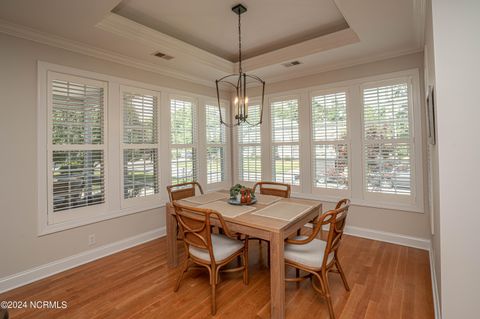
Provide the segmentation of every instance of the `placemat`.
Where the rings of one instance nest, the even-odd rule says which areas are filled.
[[[204,204],[217,201],[221,199],[225,199],[229,197],[229,194],[225,193],[215,192],[210,192],[212,193],[208,193],[192,197],[185,198],[182,200],[197,204]]]
[[[255,210],[256,208],[252,206],[248,206],[232,205],[224,201],[216,201],[210,203],[199,206],[201,208],[205,208],[214,210],[218,212],[223,216],[233,218],[245,213]]]
[[[256,215],[288,221],[290,221],[294,219],[298,216],[310,210],[313,206],[289,202],[281,201],[283,202],[278,202],[252,213],[252,215]]]
[[[274,203],[282,199],[282,197],[270,195],[259,194],[255,194],[255,196],[257,199],[257,203],[260,204],[265,205],[269,205]]]

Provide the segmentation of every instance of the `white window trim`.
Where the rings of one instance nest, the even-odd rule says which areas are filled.
[[[208,184],[206,174],[205,177],[205,181],[201,184],[205,186],[207,191],[212,191],[225,189],[229,189],[231,186],[231,173],[232,169],[231,162],[231,129],[225,126],[225,142],[222,144],[209,144],[206,140],[206,106],[215,106],[219,103],[213,99],[204,99],[201,101],[203,117],[202,115],[203,124],[199,122],[200,132],[205,138],[205,172],[207,172],[207,147],[223,147],[224,151],[224,180],[220,182]],[[220,105],[225,111],[225,119],[228,119],[230,116],[230,109],[228,101],[221,101]]]
[[[262,178],[263,180],[263,175],[265,163],[265,159],[262,147],[264,134],[263,129],[265,126],[267,121],[265,115],[265,104],[264,102],[263,111],[263,122],[260,126],[260,143],[239,143],[238,127],[234,127],[232,131],[232,140],[231,144],[239,147],[232,147],[233,151],[232,158],[236,158],[233,162],[233,172],[235,184],[238,183],[248,187],[253,187],[256,182],[246,181],[240,178],[240,170],[241,172],[240,163],[240,147],[255,147],[259,146],[261,149],[261,161],[262,171],[261,169]],[[257,97],[253,98],[249,98],[249,105],[261,105],[261,99]],[[230,120],[234,121],[234,115],[232,115]]]
[[[161,168],[162,163],[159,150],[160,149],[161,123],[161,93],[157,91],[149,90],[137,87],[124,85],[120,85],[119,89],[120,127],[120,150],[119,155],[120,173],[119,171],[120,181],[121,209],[126,208],[142,206],[154,206],[157,202],[162,200],[162,192],[160,176],[161,176]],[[125,144],[124,139],[123,94],[124,92],[151,95],[157,97],[157,144]],[[124,153],[123,155],[125,149],[144,149],[157,148],[157,180],[159,191],[157,194],[142,197],[130,198],[125,199],[124,196]]]
[[[273,180],[273,146],[290,145],[299,145],[299,173],[300,177],[299,181],[299,185],[291,185],[292,192],[304,192],[305,187],[308,183],[305,179],[307,174],[310,175],[307,171],[307,166],[303,164],[305,156],[302,156],[302,150],[307,151],[305,144],[305,140],[302,140],[302,131],[306,131],[302,127],[302,118],[304,118],[302,110],[305,110],[305,100],[302,94],[290,92],[292,93],[281,95],[283,94],[278,94],[270,96],[266,99],[268,102],[267,106],[268,112],[268,116],[264,122],[268,121],[269,127],[268,141],[269,149],[268,157],[261,157],[268,160],[262,162],[266,164],[262,170],[268,169],[270,176],[270,180]],[[273,142],[271,107],[272,103],[284,101],[288,101],[289,100],[297,100],[298,106],[299,128],[299,138],[297,142]],[[262,139],[263,144],[264,139]]]
[[[203,186],[206,182],[206,177],[204,182],[199,180],[203,180],[200,171],[206,172],[206,167],[201,159],[204,154],[204,148],[200,146],[203,141],[202,135],[200,131],[200,119],[204,113],[199,111],[199,99],[191,96],[177,93],[177,94],[168,94],[169,122],[169,128],[168,132],[169,144],[169,172],[168,176],[169,180],[169,184],[173,184],[172,177],[172,149],[189,148],[193,148],[195,151],[194,165],[195,169],[193,179],[200,182]],[[173,144],[171,140],[171,100],[178,100],[192,103],[193,117],[193,140],[191,144]]]
[[[47,171],[47,197],[47,222],[50,224],[55,224],[67,222],[77,218],[79,215],[83,218],[94,216],[99,212],[106,212],[107,208],[107,202],[106,185],[108,178],[108,154],[107,150],[108,144],[108,113],[107,108],[108,94],[108,83],[101,80],[92,79],[51,71],[47,71],[47,88],[46,92],[47,100],[46,110],[47,114],[47,163],[46,167]],[[104,121],[103,126],[104,130],[103,135],[103,142],[102,144],[56,145],[52,144],[51,138],[53,134],[52,125],[53,100],[52,95],[52,79],[56,79],[75,82],[104,88],[104,104],[103,115]],[[62,211],[53,213],[53,189],[50,185],[53,185],[52,167],[53,157],[52,159],[53,151],[68,151],[71,150],[99,150],[103,151],[104,184],[105,190],[105,202],[101,204],[77,208],[75,209],[76,215],[62,213]]]
[[[351,105],[350,88],[345,86],[338,86],[338,87],[319,90],[313,90],[309,92],[309,112],[310,118],[313,118],[313,106],[312,99],[317,96],[333,94],[345,92],[346,96],[347,133],[347,136],[343,143],[336,141],[314,141],[312,135],[309,139],[311,146],[310,150],[311,172],[312,179],[310,180],[311,184],[312,194],[323,196],[327,196],[335,198],[350,198],[352,193],[352,161],[351,157],[352,152],[351,145]],[[344,190],[340,189],[332,189],[317,187],[314,186],[313,178],[315,173],[315,163],[313,160],[316,145],[334,145],[337,144],[347,144],[348,160],[348,188]],[[308,128],[309,127],[311,134],[313,134],[313,126],[310,121]]]
[[[415,138],[415,121],[414,108],[414,100],[412,75],[385,80],[373,81],[360,85],[361,97],[362,98],[361,119],[362,125],[364,122],[363,113],[363,93],[365,89],[404,83],[407,83],[410,104],[409,102],[409,126],[411,133],[409,138],[392,140],[393,143],[407,143],[412,146],[411,153],[411,195],[406,195],[388,194],[368,192],[366,190],[366,179],[364,175],[362,188],[363,194],[363,199],[367,202],[389,202],[393,201],[405,205],[415,205],[415,202],[417,194],[416,176],[417,170],[415,160],[417,156]],[[361,134],[362,140],[362,168],[365,164],[364,152],[366,144],[364,137],[365,136],[364,127],[362,126]],[[361,174],[365,174],[364,170]],[[397,141],[399,140],[406,140],[404,141]]]
[[[37,231],[40,236],[123,216],[163,207],[168,200],[168,195],[165,190],[170,181],[170,156],[164,157],[165,151],[169,151],[170,139],[170,107],[168,97],[172,95],[184,96],[198,101],[214,99],[206,96],[113,76],[45,62],[38,60],[37,69],[37,188]],[[105,161],[105,205],[105,210],[96,209],[92,215],[77,216],[73,219],[56,223],[48,222],[48,195],[49,190],[48,177],[48,144],[50,135],[48,131],[48,80],[47,75],[48,71],[107,82],[105,111],[107,116],[104,129]],[[146,201],[130,207],[122,204],[123,192],[121,177],[123,173],[123,161],[120,161],[120,146],[123,127],[121,122],[120,91],[120,86],[126,86],[160,92],[159,115],[159,167],[160,171],[159,192],[158,200]],[[205,166],[199,165],[197,175],[206,177]],[[203,143],[204,137],[198,135],[199,143]],[[226,161],[230,162],[230,155],[228,151]],[[198,122],[197,129],[202,124]],[[97,209],[101,205],[95,205]],[[202,185],[206,184],[201,181]]]
[[[292,196],[329,202],[336,202],[345,197],[350,197],[353,205],[421,213],[425,212],[424,194],[423,153],[423,143],[421,113],[422,111],[420,77],[418,68],[401,71],[314,86],[266,95],[263,116],[264,120],[261,131],[262,144],[262,180],[272,180],[271,171],[271,154],[270,103],[271,99],[298,95],[301,99],[299,104],[301,144],[300,152],[301,172],[301,188],[292,188]],[[388,81],[409,78],[412,84],[411,89],[412,101],[411,106],[413,110],[411,114],[413,124],[412,128],[414,143],[412,172],[412,179],[415,189],[412,193],[415,198],[414,202],[405,203],[393,202],[380,198],[363,198],[363,174],[362,137],[360,133],[362,129],[362,124],[352,119],[361,117],[362,107],[360,86],[373,82]],[[349,164],[350,194],[336,194],[321,192],[317,193],[308,188],[312,183],[312,174],[310,174],[312,158],[310,153],[312,148],[310,117],[302,115],[302,109],[311,110],[311,93],[333,91],[346,87],[350,103],[347,107],[350,139],[350,155]],[[238,170],[238,154],[234,154],[234,166]],[[232,140],[233,150],[237,149],[238,143],[236,137]],[[237,174],[235,174],[234,182],[239,182]],[[308,167],[304,168],[303,162],[308,162]]]

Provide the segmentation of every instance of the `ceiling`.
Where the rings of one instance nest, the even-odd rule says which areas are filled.
[[[205,0],[201,1],[195,0],[174,1],[168,0],[123,0],[112,12],[186,42],[190,44],[233,62],[238,61],[238,39],[237,35],[238,21],[238,16],[231,10],[232,2],[228,1]],[[348,24],[332,0],[302,0],[298,1],[284,0],[267,0],[259,1],[245,0],[241,3],[247,7],[247,12],[242,15],[242,56],[247,58],[278,49],[336,31],[348,28]]]
[[[212,86],[214,79],[235,71],[238,49],[237,18],[230,8],[239,2],[232,0],[81,0],[1,0],[0,5],[0,32],[10,34],[156,72]],[[425,0],[245,0],[241,2],[248,8],[248,12],[242,15],[242,44],[244,56],[244,69],[269,81],[277,81],[415,52],[423,50],[423,33],[425,9]],[[281,64],[298,59],[302,64],[287,69]],[[154,56],[157,51],[172,56],[171,60],[162,59]]]

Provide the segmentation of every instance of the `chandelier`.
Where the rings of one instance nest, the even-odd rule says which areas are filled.
[[[260,78],[254,75],[250,75],[243,72],[242,65],[241,28],[241,15],[247,11],[247,8],[241,4],[239,4],[232,7],[232,11],[238,15],[239,54],[238,73],[227,75],[215,81],[216,83],[217,97],[221,124],[230,127],[241,125],[243,123],[253,126],[260,125],[262,122],[265,86],[265,82]],[[233,99],[234,107],[231,109],[235,111],[235,121],[232,123],[225,122],[222,116],[220,105],[220,86],[225,84],[231,91],[232,87],[235,95]],[[248,117],[248,107],[249,99],[247,90],[247,86],[251,87],[261,87],[261,92],[260,115],[259,119],[254,122]]]

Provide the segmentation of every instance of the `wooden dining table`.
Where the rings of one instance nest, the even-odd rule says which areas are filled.
[[[270,245],[270,279],[271,301],[271,318],[285,318],[285,273],[284,250],[284,240],[289,236],[293,234],[304,225],[315,218],[322,210],[322,205],[319,201],[296,198],[283,198],[276,202],[266,205],[259,203],[253,204],[255,210],[233,217],[223,216],[230,230],[239,233],[269,241]],[[291,220],[286,220],[258,215],[254,214],[261,209],[273,205],[279,202],[285,202],[301,204],[311,207]],[[166,210],[167,226],[167,233],[168,265],[175,268],[178,264],[177,225],[174,208],[169,202]],[[184,205],[195,206],[200,205],[184,200],[178,201]],[[212,220],[212,224],[217,223]],[[221,191],[227,193],[229,191]],[[225,197],[224,201],[228,201]]]

